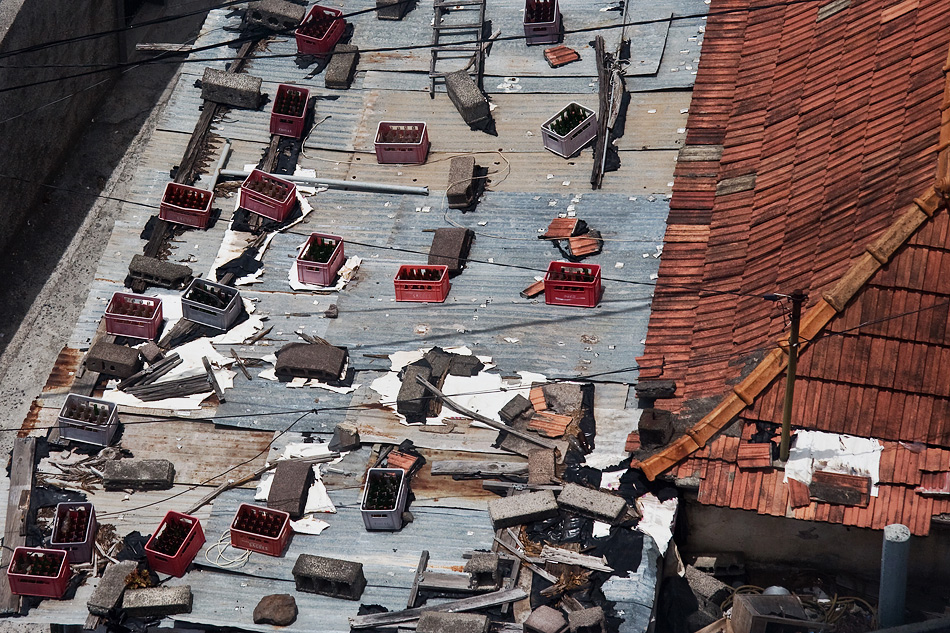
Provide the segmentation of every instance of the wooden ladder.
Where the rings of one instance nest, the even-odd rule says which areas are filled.
[[[431,52],[430,73],[430,98],[434,98],[436,82],[450,72],[456,71],[462,68],[473,68],[477,85],[481,83],[485,47],[484,40],[485,0],[434,0],[433,38]],[[442,71],[438,69],[439,62],[449,62],[453,60],[465,62],[463,66]]]

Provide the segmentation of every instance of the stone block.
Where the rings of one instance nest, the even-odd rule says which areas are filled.
[[[108,565],[87,603],[87,609],[91,614],[102,617],[108,616],[111,610],[119,603],[126,588],[126,579],[137,567],[137,561],[122,561]]]
[[[484,365],[478,357],[474,355],[461,355],[457,354],[453,356],[452,362],[449,368],[449,374],[455,376],[468,377],[472,377],[478,374],[484,369]]]
[[[499,588],[501,584],[501,576],[500,559],[497,553],[483,552],[474,552],[464,567],[464,571],[472,576],[472,588],[475,589]]]
[[[470,207],[474,201],[476,187],[474,179],[476,165],[474,156],[458,156],[451,159],[450,165],[446,196],[450,208],[463,209]]]
[[[302,22],[306,12],[307,7],[283,0],[261,0],[250,3],[245,15],[247,24],[285,33],[291,33]]]
[[[123,596],[122,609],[128,617],[150,618],[159,618],[171,615],[191,612],[193,598],[190,586],[164,586],[141,589],[127,590]]]
[[[641,445],[645,447],[652,447],[665,446],[671,439],[674,432],[671,412],[658,409],[643,409],[638,425],[639,437]]]
[[[103,485],[106,490],[121,490],[125,489],[144,490],[162,490],[171,488],[174,483],[175,469],[173,462],[162,459],[149,460],[143,459],[108,460],[102,467],[103,477]]]
[[[562,508],[573,513],[607,523],[615,523],[622,519],[626,512],[628,506],[623,498],[598,490],[590,489],[575,483],[566,483],[557,499],[557,504]]]
[[[426,352],[423,359],[431,367],[431,379],[427,380],[437,387],[441,385],[446,375],[448,375],[454,359],[456,355],[445,351],[441,348],[436,346]]]
[[[137,349],[148,363],[152,364],[164,358],[164,351],[153,341],[146,342],[148,343]]]
[[[231,106],[252,109],[256,110],[260,106],[262,78],[240,73],[229,73],[208,67],[205,69],[202,79],[202,99]]]
[[[406,367],[404,371],[400,390],[397,396],[397,412],[405,416],[410,423],[424,422],[429,406],[430,392],[417,382],[416,377],[418,376],[431,383],[431,367],[426,364],[415,363]]]
[[[359,600],[366,585],[362,564],[355,562],[307,554],[299,554],[292,571],[297,591],[312,593],[350,600]]]
[[[532,403],[528,399],[517,393],[499,412],[500,418],[506,423],[510,424],[521,415],[530,411],[533,409]]]
[[[685,578],[694,594],[705,602],[713,604],[717,607],[723,603],[732,593],[731,587],[709,574],[703,572],[692,565],[686,565]]]
[[[298,611],[294,596],[287,594],[273,594],[263,597],[255,608],[253,614],[253,620],[255,624],[268,624],[278,626],[286,626],[293,623],[297,619]]]
[[[471,613],[452,613],[436,611],[426,611],[420,616],[416,629],[417,633],[487,633],[491,624],[487,615]]]
[[[523,624],[523,628],[526,633],[564,633],[568,627],[568,623],[562,612],[547,605],[542,605],[533,610]]]
[[[606,633],[606,623],[603,610],[600,606],[596,606],[567,614],[570,633]]]
[[[142,360],[138,350],[123,345],[119,345],[105,341],[97,341],[88,352],[85,359],[85,363],[87,370],[119,378],[126,378],[138,372],[142,366]]]
[[[322,343],[291,343],[282,347],[277,353],[277,362],[275,366],[275,372],[278,377],[285,379],[300,377],[328,382],[336,381],[342,379],[348,358],[348,352],[346,348]]]
[[[314,476],[312,464],[298,460],[286,460],[278,462],[267,499],[267,507],[287,512],[292,519],[298,519],[303,515],[310,488],[314,481]]]
[[[494,530],[545,519],[558,515],[558,505],[553,493],[549,490],[519,494],[493,500],[489,502],[488,508]]]
[[[326,88],[335,89],[350,89],[357,67],[359,58],[359,50],[356,45],[348,44],[337,44],[334,48],[332,56],[324,71],[325,84]]]
[[[555,463],[556,465],[555,455],[554,451],[550,449],[540,448],[535,450],[531,450],[528,455],[528,483],[538,485],[548,485],[556,480]]]
[[[407,11],[412,0],[376,0],[377,19],[384,20],[401,20]]]
[[[444,79],[447,92],[449,97],[467,124],[471,127],[478,127],[490,119],[490,109],[487,99],[466,70],[459,70],[445,75]]]
[[[151,257],[135,254],[129,265],[129,274],[132,279],[141,281],[149,285],[153,285],[170,289],[181,289],[191,280],[193,273],[192,269],[185,265],[162,261]]]
[[[635,393],[637,398],[645,400],[651,400],[669,398],[673,397],[677,386],[673,380],[641,380],[635,386]]]
[[[341,423],[336,426],[333,435],[328,447],[331,451],[344,452],[354,450],[359,448],[361,443],[357,425],[349,423]]]
[[[448,267],[449,274],[454,276],[462,272],[467,260],[474,234],[470,229],[453,227],[436,229],[429,250],[427,264],[432,265],[444,265]]]
[[[572,415],[582,409],[583,399],[582,385],[569,383],[563,383],[560,382],[543,385],[542,389],[548,408],[553,411],[559,414]]]

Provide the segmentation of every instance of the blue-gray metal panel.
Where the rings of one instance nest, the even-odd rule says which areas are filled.
[[[614,613],[623,614],[619,629],[619,633],[643,633],[648,630],[652,619],[659,583],[658,571],[661,560],[659,551],[652,537],[644,535],[640,567],[625,578],[613,576],[604,583],[603,590],[607,599],[614,602]]]
[[[633,76],[625,78],[627,91],[634,92],[691,88],[694,84],[698,67],[699,51],[703,38],[705,21],[699,17],[681,20],[675,20],[670,27],[666,41],[666,47],[658,70],[655,76]]]

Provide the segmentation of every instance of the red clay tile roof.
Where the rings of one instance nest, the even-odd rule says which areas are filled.
[[[950,223],[943,199],[932,188],[946,192],[950,170],[950,123],[941,127],[941,111],[950,101],[943,68],[950,42],[950,12],[937,0],[893,4],[884,0],[864,0],[818,22],[819,3],[777,6],[756,0],[712,0],[687,128],[687,143],[677,164],[667,232],[640,376],[676,380],[676,396],[656,404],[699,423],[660,458],[641,460],[650,477],[677,463],[677,476],[700,476],[699,500],[703,503],[873,528],[902,521],[916,534],[928,533],[931,516],[950,511],[950,499],[926,498],[914,492],[924,473],[950,471],[950,372],[936,370],[950,364],[950,274]],[[793,426],[883,439],[880,494],[862,508],[805,501],[796,486],[783,483],[783,471],[738,468],[739,438],[710,439],[737,415],[751,422],[780,423],[785,353],[774,344],[788,334],[785,316],[778,305],[762,300],[761,294],[807,292]]]

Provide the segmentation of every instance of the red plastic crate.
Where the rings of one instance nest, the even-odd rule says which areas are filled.
[[[159,216],[162,220],[202,229],[206,228],[210,219],[213,196],[212,192],[194,187],[171,182],[166,185],[160,206]]]
[[[94,506],[88,502],[65,502],[57,504],[54,519],[50,544],[51,548],[66,551],[70,564],[76,564],[90,562],[92,555],[92,551],[97,530],[97,524]],[[85,516],[85,526],[80,524]]]
[[[231,546],[277,557],[281,556],[289,541],[292,534],[290,523],[290,516],[287,512],[244,503],[240,505],[231,524],[230,533]]]
[[[7,573],[9,583],[12,593],[19,595],[56,598],[62,598],[68,587],[71,571],[65,551],[57,549],[49,549],[22,547],[17,547],[14,551]],[[24,565],[41,558],[52,559],[55,575],[42,575],[32,572]]]
[[[151,340],[156,337],[163,320],[162,302],[160,298],[120,292],[115,292],[105,311],[106,327],[107,333],[111,335],[122,336]]]
[[[342,11],[318,5],[314,5],[308,12],[301,24],[295,31],[295,36],[298,54],[324,56],[331,54],[333,49],[343,34],[346,26],[345,20],[341,19]]]
[[[389,122],[383,121],[378,124],[375,140],[375,150],[378,164],[421,164],[425,163],[430,144],[427,132],[426,122]]]
[[[254,169],[240,187],[240,207],[277,221],[283,221],[290,213],[296,202],[296,185],[293,183],[262,171]],[[254,187],[266,187],[268,191],[256,191]]]
[[[337,273],[342,266],[345,260],[343,239],[338,236],[326,234],[312,233],[296,260],[298,281],[302,283],[324,286],[334,285]],[[302,258],[315,242],[318,245],[330,245],[335,244],[335,248],[329,258],[323,263]]]
[[[526,0],[525,6],[524,29],[527,45],[556,43],[560,41],[562,18],[559,8],[558,0]]]
[[[188,515],[174,511],[168,511],[158,528],[146,544],[145,548],[148,565],[153,571],[181,578],[205,542],[203,530],[198,519]],[[158,542],[165,535],[166,531],[178,527],[187,531],[175,554],[170,554],[156,549],[162,545]]]
[[[601,269],[599,265],[593,264],[582,264],[558,261],[550,262],[544,281],[545,303],[551,305],[565,305],[583,307],[595,307],[599,302],[602,293],[601,276]]]
[[[270,123],[270,134],[298,138],[302,136],[309,107],[309,97],[310,93],[308,89],[297,86],[285,84],[280,84],[277,91],[272,109]],[[296,97],[294,93],[298,93]]]
[[[449,281],[448,267],[444,265],[401,265],[394,279],[396,300],[410,302],[443,302],[446,298],[451,285]]]

